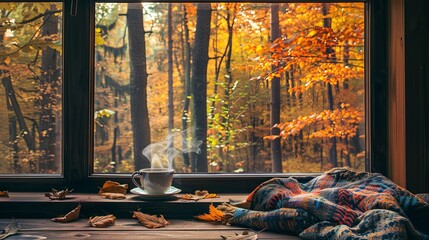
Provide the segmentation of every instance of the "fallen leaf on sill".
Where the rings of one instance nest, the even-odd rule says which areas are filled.
[[[91,226],[95,227],[102,228],[116,224],[115,223],[116,218],[114,215],[110,214],[111,215],[90,217],[88,222]]]
[[[81,206],[80,203],[77,207],[65,215],[66,216],[53,218],[52,217],[51,221],[65,223],[74,221],[78,219],[79,218],[80,208],[81,210]]]
[[[124,199],[126,198],[124,194],[120,193],[103,193],[99,194],[101,197],[111,199]]]
[[[192,200],[197,201],[203,199],[213,198],[217,198],[219,197],[218,195],[214,193],[210,193],[206,190],[196,190],[194,194],[186,194],[180,197],[181,199],[188,200]]]
[[[212,203],[209,207],[209,213],[196,216],[196,217],[198,220],[214,222],[221,222],[225,219],[225,215],[223,211],[216,209]]]
[[[52,200],[63,200],[67,198],[67,194],[71,193],[73,190],[74,189],[70,190],[66,188],[66,189],[60,191],[55,189],[52,189],[52,192],[47,192],[46,191],[45,196]]]
[[[133,218],[137,218],[139,222],[143,225],[148,228],[159,228],[164,227],[170,225],[170,224],[161,214],[159,217],[155,215],[150,215],[142,213],[138,211],[134,211],[132,216]]]
[[[236,233],[236,235],[230,236],[221,236],[223,240],[257,240],[258,238],[258,237],[257,233],[253,232],[245,231],[243,233],[239,234]]]
[[[8,237],[16,234],[20,229],[20,227],[17,222],[16,222],[14,218],[5,228],[4,230],[0,231],[0,240],[6,239]]]
[[[8,192],[9,191],[0,191],[0,197],[4,197],[7,198],[9,197]]]
[[[128,187],[128,185],[126,184],[120,184],[120,183],[108,180],[103,185],[98,194],[100,195],[103,193],[117,193],[126,194]]]

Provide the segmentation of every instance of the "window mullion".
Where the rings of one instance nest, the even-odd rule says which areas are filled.
[[[73,8],[71,0],[64,0],[64,7],[64,89],[63,87],[64,95],[64,137],[63,141],[64,145],[64,171],[65,177],[71,186],[79,186],[88,178],[88,167],[89,141],[90,107],[90,86],[89,82],[91,69],[90,58],[90,5],[91,1],[79,1],[75,17],[70,15],[71,8]]]

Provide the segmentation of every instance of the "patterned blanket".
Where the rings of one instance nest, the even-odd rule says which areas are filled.
[[[294,233],[305,239],[429,239],[429,204],[425,201],[429,198],[429,194],[415,195],[397,185],[381,174],[364,172],[343,168],[335,168],[306,183],[299,183],[295,178],[275,178],[261,184],[249,195],[246,201],[236,206],[226,205],[221,205],[217,208],[223,210],[229,218],[229,223],[257,229],[264,229],[271,231]]]

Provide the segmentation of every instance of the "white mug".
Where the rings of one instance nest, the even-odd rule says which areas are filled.
[[[149,194],[164,194],[170,187],[172,183],[174,173],[174,169],[162,168],[146,168],[140,170],[133,173],[131,177],[134,184],[138,187],[144,190]],[[136,181],[135,177],[137,174],[140,180],[140,184]]]

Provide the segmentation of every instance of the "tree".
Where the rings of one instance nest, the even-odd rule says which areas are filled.
[[[42,74],[40,78],[40,95],[39,140],[40,152],[39,169],[44,172],[56,171],[54,170],[60,166],[55,166],[57,131],[56,133],[57,103],[59,100],[57,94],[60,87],[60,68],[56,65],[59,61],[60,55],[57,50],[50,47],[48,47],[42,51],[42,59],[41,68]],[[51,13],[52,14],[46,14],[43,19],[44,23],[42,30],[42,36],[49,36],[58,34],[58,17]],[[49,11],[54,12],[57,10],[54,4]]]
[[[61,36],[57,32],[58,24],[50,26],[51,32],[46,32],[52,20],[54,23],[62,11],[56,9],[57,3],[17,3],[11,2],[0,4],[1,23],[0,38],[0,78],[5,89],[7,112],[9,127],[9,146],[12,157],[12,167],[9,171],[19,173],[29,172],[34,173],[46,173],[59,172],[55,163],[59,158],[56,154],[57,132],[60,128],[55,126],[57,121],[56,116],[60,110],[57,106],[60,81],[59,67],[48,68],[48,50],[58,51],[61,47]],[[45,155],[44,148],[49,145],[49,154]],[[50,59],[56,64],[59,58]],[[50,81],[54,84],[45,84],[45,81]],[[27,161],[20,161],[21,158],[27,158]],[[23,145],[21,139],[25,140]],[[3,137],[3,132],[0,133]]]
[[[129,45],[130,65],[130,93],[131,115],[131,120],[133,132],[134,154],[134,165],[136,170],[142,168],[149,167],[151,162],[142,155],[143,149],[150,144],[150,134],[149,115],[147,103],[147,81],[148,75],[146,67],[146,58],[145,35],[143,16],[143,8],[141,3],[128,3],[127,17]]]
[[[336,152],[338,148],[343,154],[353,153],[359,149],[352,144],[353,149],[349,148],[348,140],[358,138],[358,128],[363,118],[363,72],[363,35],[364,31],[363,8],[362,4],[335,3],[303,4],[289,3],[286,11],[280,11],[280,21],[285,31],[283,37],[278,39],[272,44],[262,44],[249,47],[258,55],[253,57],[258,60],[259,67],[265,71],[261,76],[272,79],[278,76],[286,75],[285,87],[298,104],[286,104],[291,107],[282,118],[278,126],[287,148],[296,153],[294,157],[301,159],[299,164],[313,163],[317,158],[321,164],[320,172],[337,164]],[[346,157],[346,163],[358,167],[362,162],[356,154],[350,161]],[[323,165],[323,154],[329,155],[329,164]],[[279,66],[276,70],[271,69],[273,65]],[[288,143],[292,139],[294,143]],[[288,154],[289,150],[283,153]]]
[[[183,147],[187,148],[188,131],[186,131],[188,128],[189,110],[190,106],[191,92],[191,51],[189,31],[188,23],[187,10],[186,4],[182,4],[183,8],[183,29],[184,35],[182,39],[182,46],[184,50],[183,58],[184,76],[184,101],[182,113],[182,128],[184,133],[183,139],[184,139],[183,143]],[[185,150],[182,154],[185,168],[188,168],[190,164],[190,158],[188,153]]]
[[[172,4],[168,2],[167,23],[167,31],[168,45],[167,49],[168,61],[168,129],[169,134],[171,134],[174,128],[174,107],[173,84],[173,32],[172,27],[173,29],[172,22]],[[169,140],[168,147],[173,149],[174,145],[174,139],[172,134]],[[169,160],[173,158],[169,156]]]
[[[280,108],[281,110],[280,101],[280,79],[279,75],[275,75],[271,80],[271,107],[270,111],[271,125],[271,135],[279,135],[280,131],[277,125],[280,123]],[[280,138],[273,138],[271,141],[272,163],[272,172],[282,172],[281,145]],[[275,42],[276,40],[280,38],[279,15],[279,7],[277,3],[271,3],[271,42]],[[281,67],[279,63],[272,65],[273,72],[278,68]]]
[[[333,137],[329,139],[331,144],[329,150],[329,160],[333,168],[338,166],[337,155],[337,141],[336,137]],[[323,27],[326,28],[331,28],[332,19],[326,16],[329,14],[329,4],[327,3],[323,3],[322,6],[322,12],[324,17],[323,20]],[[333,95],[332,86],[330,82],[327,82],[327,88],[328,102],[329,110],[333,111],[334,109],[334,100]],[[335,52],[332,47],[328,46],[326,46],[325,52],[327,59],[327,61],[331,61],[335,62],[336,61]]]
[[[203,141],[200,154],[193,154],[192,163],[192,170],[198,172],[207,172],[208,167],[207,162],[207,108],[206,104],[207,100],[207,66],[209,58],[208,55],[208,51],[210,36],[211,8],[210,3],[197,3],[197,15],[195,37],[192,58],[192,68],[191,87],[193,108],[192,111],[192,118],[195,131],[195,139]]]

